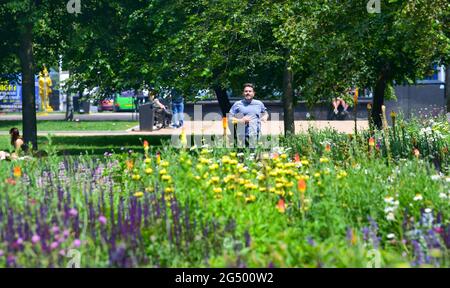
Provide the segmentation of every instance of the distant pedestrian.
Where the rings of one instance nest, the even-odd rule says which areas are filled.
[[[234,103],[230,110],[231,118],[233,122],[238,124],[238,128],[237,135],[241,142],[244,139],[246,147],[254,148],[258,139],[259,139],[261,131],[261,121],[267,121],[269,115],[268,114],[267,109],[261,101],[253,99],[255,95],[254,86],[250,83],[245,83],[243,91],[243,99]]]
[[[171,99],[172,105],[172,122],[171,127],[174,128],[179,128],[183,127],[184,121],[184,99],[182,93],[177,89],[172,89],[170,92]]]

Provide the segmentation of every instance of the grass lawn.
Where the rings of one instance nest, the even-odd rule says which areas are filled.
[[[115,131],[126,130],[133,127],[139,125],[138,121],[91,121],[69,122],[65,121],[45,120],[37,120],[37,127],[38,131]],[[9,131],[10,128],[15,127],[19,128],[19,130],[22,130],[22,121],[2,120],[0,123],[0,131]]]
[[[170,136],[151,136],[129,135],[119,135],[117,136],[81,136],[54,136],[51,138],[52,146],[49,146],[49,139],[44,136],[38,136],[38,146],[39,150],[48,151],[52,150],[57,152],[57,154],[72,155],[86,154],[97,155],[113,151],[118,152],[122,150],[142,150],[142,144],[143,140],[147,140],[151,146],[158,146],[162,145],[162,142],[170,140]],[[5,135],[0,135],[0,151],[8,151],[12,148],[9,142],[9,136]]]

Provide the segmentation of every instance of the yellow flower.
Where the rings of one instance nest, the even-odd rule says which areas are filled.
[[[153,169],[151,168],[146,168],[145,171],[146,174],[152,174],[153,173]]]
[[[294,186],[294,183],[292,182],[287,182],[283,185],[287,188],[290,188]]]
[[[148,187],[144,189],[146,190],[144,191],[149,192],[153,192],[154,191],[154,187]]]
[[[164,175],[167,174],[167,170],[165,169],[161,169],[159,172],[160,175]]]
[[[165,188],[165,190],[166,193],[170,193],[174,192],[174,189],[172,187],[169,187]]]
[[[265,192],[267,189],[264,187],[260,187],[259,190],[261,192]]]
[[[329,159],[325,157],[322,157],[319,159],[320,163],[328,163],[329,161]]]
[[[151,162],[151,158],[146,158],[144,161],[145,164],[150,164]]]
[[[262,174],[261,174],[257,176],[257,180],[261,181],[265,180],[266,177]]]
[[[222,188],[218,187],[217,187],[213,189],[213,192],[216,193],[221,193],[222,192]]]
[[[213,164],[208,168],[213,171],[213,170],[217,170],[219,167],[220,166],[216,163]]]
[[[288,155],[287,157],[287,154],[284,154],[284,153],[279,156],[283,159],[287,159]]]
[[[171,179],[172,181],[172,177],[169,175],[164,175],[160,178],[164,181],[168,181],[168,183]]]
[[[199,176],[195,176],[196,181],[197,180],[200,180],[202,178]]]
[[[301,160],[301,164],[305,166],[309,165],[309,161],[307,160]]]
[[[160,164],[161,167],[168,167],[169,166],[169,162],[167,161],[161,161]]]
[[[223,183],[227,183],[231,181],[229,180],[231,180],[235,177],[232,175],[228,175],[226,176],[225,176],[223,181],[225,182]]]
[[[134,196],[138,198],[142,197],[144,194],[143,192],[137,192],[133,194],[135,195]]]
[[[256,200],[256,196],[252,195],[251,195],[247,197],[246,196],[245,201],[248,203],[250,203],[255,201]]]
[[[133,175],[132,176],[132,180],[137,180],[135,181],[140,180],[141,176],[136,174],[135,174]]]
[[[231,152],[229,153],[230,157],[236,157],[237,155],[237,153],[235,152]]]
[[[342,171],[339,172],[337,176],[337,179],[340,179],[346,177],[348,175],[347,172],[346,172],[342,170]]]
[[[219,183],[220,179],[219,177],[215,176],[211,178],[210,182],[211,184],[215,184]]]

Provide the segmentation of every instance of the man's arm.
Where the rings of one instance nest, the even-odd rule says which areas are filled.
[[[266,107],[265,108],[264,104],[262,104],[261,110],[261,114],[262,112],[260,119],[262,120],[260,121],[266,122],[268,120],[269,114]]]

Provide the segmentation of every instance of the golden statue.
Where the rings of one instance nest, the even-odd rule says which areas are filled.
[[[43,71],[39,73],[39,81],[38,79],[39,87],[39,94],[41,101],[41,108],[42,112],[53,112],[53,109],[50,107],[49,102],[49,96],[52,92],[51,85],[52,87],[52,82],[48,72],[45,66],[44,67]]]

